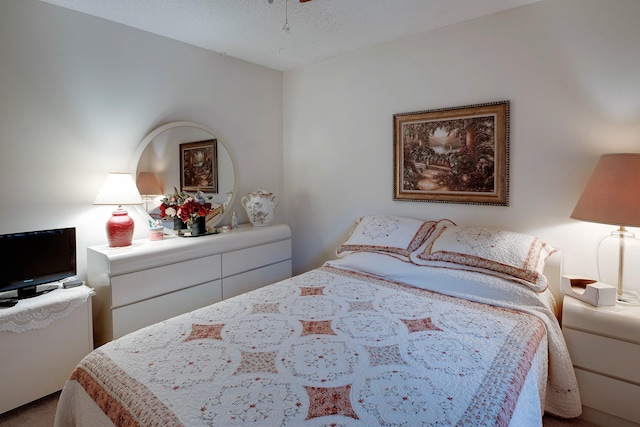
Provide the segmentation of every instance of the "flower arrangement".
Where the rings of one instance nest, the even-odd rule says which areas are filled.
[[[206,201],[203,193],[199,190],[195,195],[191,195],[185,192],[179,192],[174,186],[174,193],[168,194],[162,199],[160,207],[160,219],[173,219],[178,218],[184,223],[190,223],[199,217],[206,217],[207,213],[211,208],[212,204]]]

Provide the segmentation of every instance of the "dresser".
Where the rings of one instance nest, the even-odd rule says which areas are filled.
[[[583,406],[582,418],[600,425],[608,425],[625,426],[640,425],[640,306],[621,305],[596,307],[565,295],[563,303],[562,329],[576,373]]]
[[[245,225],[224,233],[195,237],[167,236],[160,241],[140,240],[127,247],[111,248],[106,245],[88,247],[87,252],[87,280],[90,287],[94,288],[93,309],[94,342],[96,347],[135,330],[287,278],[291,276],[291,232],[289,226],[276,224],[264,227]]]

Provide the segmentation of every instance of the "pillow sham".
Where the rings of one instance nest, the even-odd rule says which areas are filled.
[[[346,241],[337,248],[336,254],[340,259],[354,252],[374,252],[388,255],[408,261],[410,254],[418,249],[431,234],[436,224],[434,221],[424,221],[415,219],[383,215],[362,216],[357,220],[354,229]]]
[[[421,265],[436,266],[486,272],[524,284],[538,292],[544,291],[547,287],[547,280],[543,273],[545,259],[557,250],[536,237],[525,234],[490,228],[462,226],[450,226],[443,228],[419,249],[410,255],[412,262]]]

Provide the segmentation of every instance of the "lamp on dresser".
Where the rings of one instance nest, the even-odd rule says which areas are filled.
[[[600,241],[597,258],[599,281],[617,286],[617,301],[635,305],[640,304],[640,241],[625,227],[640,227],[640,153],[623,153],[602,155],[594,171],[572,213],[571,218],[591,222],[615,225],[619,227]]]
[[[148,205],[149,201],[153,195],[160,195],[164,193],[159,182],[155,173],[151,172],[139,172],[136,182],[137,189],[142,196],[144,201],[146,211],[149,212]]]
[[[112,215],[106,224],[106,229],[108,241],[110,247],[119,247],[131,245],[134,231],[134,222],[122,205],[142,205],[143,201],[131,174],[125,173],[109,173],[93,203],[97,205],[118,205],[118,208],[112,212]]]

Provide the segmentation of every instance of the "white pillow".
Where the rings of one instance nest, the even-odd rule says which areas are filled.
[[[543,273],[546,258],[557,250],[534,236],[502,230],[480,227],[451,226],[442,228],[439,233],[434,233],[432,238],[410,256],[411,261],[419,265],[423,265],[461,269],[484,272],[525,284],[538,292],[544,291],[547,287],[547,281]]]
[[[355,228],[348,238],[335,252],[340,259],[354,252],[374,252],[388,255],[408,261],[411,253],[419,248],[431,234],[436,225],[435,221],[424,221],[415,219],[382,215],[373,215],[359,218],[356,222]]]

